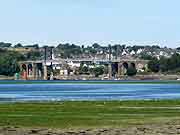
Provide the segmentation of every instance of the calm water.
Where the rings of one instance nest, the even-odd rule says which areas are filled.
[[[20,85],[14,84],[0,84],[0,102],[11,102],[18,101],[16,102],[33,101],[57,101],[68,100],[72,101],[77,100],[77,101],[82,100],[135,100],[146,99],[144,100],[153,99],[180,99],[180,85],[178,84],[18,84]]]

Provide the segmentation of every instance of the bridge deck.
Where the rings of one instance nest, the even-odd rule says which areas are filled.
[[[105,59],[58,59],[54,60],[46,60],[47,63],[48,62],[56,63],[71,62],[142,62],[146,63],[149,61],[147,60],[133,59],[111,59],[113,60]],[[22,61],[19,63],[44,63],[45,61],[43,60],[38,60],[34,61],[30,60],[31,61]]]

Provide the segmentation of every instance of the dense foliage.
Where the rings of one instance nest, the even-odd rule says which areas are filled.
[[[157,58],[153,58],[150,62],[149,60],[148,67],[148,69],[152,70],[151,71],[156,73],[159,72],[160,68],[159,60]]]
[[[88,74],[94,74],[95,77],[99,77],[99,76],[104,74],[106,71],[105,72],[105,67],[103,66],[99,66],[91,68],[90,68],[87,66],[83,66],[83,65],[82,63],[79,69],[79,73],[82,74],[90,75]]]
[[[13,73],[19,72],[19,68],[18,63],[19,60],[24,60],[24,56],[23,55],[16,52],[1,50],[0,51],[0,74],[3,75],[11,76],[15,74]]]
[[[137,74],[137,72],[136,68],[132,67],[129,67],[127,70],[126,74],[129,76],[133,76]]]
[[[6,48],[11,47],[11,45],[13,44],[9,43],[0,42],[0,48]]]
[[[32,52],[28,52],[25,56],[27,60],[36,60],[41,58],[42,56],[40,52],[38,51],[30,51]]]
[[[57,50],[55,50],[59,53],[57,54],[60,54],[61,58],[73,58],[73,56],[77,56],[81,54],[82,52],[81,51],[81,47],[73,44],[72,45],[67,43],[68,44],[60,44],[57,46]]]
[[[173,55],[169,58],[162,57],[158,60],[157,58],[153,58],[150,62],[149,60],[148,67],[152,72],[160,72],[158,71],[164,72],[168,72],[180,69],[180,54],[175,54]]]
[[[102,66],[98,66],[100,67],[95,67],[93,70],[93,71],[95,75],[95,77],[99,77],[99,76],[104,74],[104,67]]]

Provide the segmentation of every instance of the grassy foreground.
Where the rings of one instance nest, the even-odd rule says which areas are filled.
[[[171,101],[165,100],[167,101],[125,101],[95,102],[67,102],[45,103],[22,103],[4,104],[0,104],[0,126],[12,126],[33,127],[66,128],[89,128],[93,127],[97,128],[104,127],[114,127],[144,124],[163,124],[167,122],[176,121],[180,121],[180,100],[175,100]]]

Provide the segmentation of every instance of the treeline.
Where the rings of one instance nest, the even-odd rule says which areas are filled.
[[[13,46],[14,45],[10,43],[0,42],[0,48],[11,48],[9,47],[18,48],[24,48],[22,47],[27,48],[34,48],[38,49],[39,47],[39,45],[38,44],[28,45],[23,45],[20,43],[16,44]]]
[[[178,53],[174,54],[169,58],[162,57],[159,59],[158,59],[154,57],[151,57],[151,59],[149,55],[149,57],[150,61],[149,60],[148,66],[149,70],[156,73],[159,72],[168,72],[173,73],[173,72],[175,73],[180,72],[180,54],[176,54]]]
[[[158,51],[156,50],[161,49],[161,47],[157,45],[151,45],[153,46],[148,45],[144,46],[136,45],[132,46],[128,46],[124,44],[118,44],[103,46],[97,43],[92,44],[91,46],[80,45],[65,43],[67,44],[60,44],[54,48],[55,52],[55,53],[61,56],[61,58],[73,58],[86,56],[93,57],[97,55],[98,54],[105,55],[109,53],[110,50],[113,57],[114,56],[118,56],[118,57],[122,55],[123,51],[126,51],[126,53],[130,53],[132,51],[136,52],[140,49],[152,52],[154,51]]]
[[[104,48],[104,49],[109,47],[109,45],[113,48],[111,49],[114,49],[118,47],[120,48],[118,49],[127,49],[125,48],[129,49],[128,48],[132,50],[136,50],[135,51],[139,49],[151,48],[154,49],[160,49],[161,47],[157,45],[143,45],[145,46],[140,45],[128,46],[125,44],[114,44],[103,45],[96,43],[93,44],[89,46],[90,45],[84,45],[65,43],[63,44],[61,43],[57,45],[53,45],[56,49],[56,47],[59,48],[59,47],[66,48],[72,47],[72,48],[76,47],[75,48],[79,47],[77,48],[88,48],[90,47],[98,49],[103,48]],[[25,45],[24,45],[20,43],[14,44],[14,45],[11,43],[0,42],[0,48],[6,48],[4,47],[8,48],[11,47],[18,48],[25,47],[40,48],[40,45],[39,44]],[[42,47],[45,46],[53,46],[51,45],[41,45]],[[180,47],[178,48],[176,49],[180,49]]]
[[[64,58],[70,58],[89,57],[94,57],[98,55],[99,54],[104,55],[108,54],[111,49],[111,54],[114,56],[121,56],[123,53],[124,52],[127,54],[132,54],[136,56],[137,57],[142,57],[139,55],[147,54],[145,53],[149,52],[155,55],[157,55],[153,53],[159,53],[162,49],[162,51],[167,52],[167,55],[170,55],[171,52],[175,51],[175,49],[164,47],[163,48],[157,45],[143,45],[145,46],[137,45],[130,46],[123,44],[116,44],[110,45],[110,44],[105,46],[97,43],[95,43],[89,46],[90,45],[81,45],[66,43],[64,44],[60,43],[60,44],[53,46],[53,47],[54,54],[59,57]],[[0,48],[16,48],[14,49],[21,48],[30,48],[40,52],[42,56],[44,50],[43,49],[45,46],[51,48],[52,46],[46,45],[32,44],[34,45],[23,45],[19,43],[14,45],[13,45],[10,43],[8,43],[0,42]],[[136,52],[139,50],[141,49],[140,54]],[[176,50],[179,50],[179,48],[176,48]],[[130,53],[133,51],[134,51],[134,53]]]

